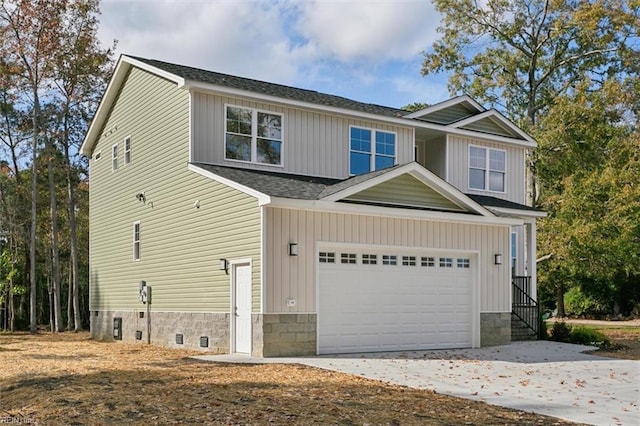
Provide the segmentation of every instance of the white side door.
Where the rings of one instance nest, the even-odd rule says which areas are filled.
[[[233,274],[234,284],[232,306],[233,336],[234,352],[251,354],[252,333],[251,326],[251,264],[239,264],[234,266],[234,276]]]

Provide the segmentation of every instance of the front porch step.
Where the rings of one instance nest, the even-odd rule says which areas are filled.
[[[511,316],[511,341],[522,341],[537,340],[537,334],[513,313]]]

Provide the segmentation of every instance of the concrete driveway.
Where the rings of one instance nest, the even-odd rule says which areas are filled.
[[[486,402],[490,404],[543,414],[577,422],[601,425],[640,425],[640,361],[612,359],[583,354],[592,347],[545,341],[515,342],[509,345],[472,349],[357,354],[308,357],[259,359],[240,355],[202,355],[195,358],[211,361],[242,363],[297,363],[346,373],[420,389],[430,389],[442,394]]]

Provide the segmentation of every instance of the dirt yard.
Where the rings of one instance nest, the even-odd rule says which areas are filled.
[[[565,322],[573,327],[578,326],[583,326],[595,329],[603,333],[611,342],[616,350],[606,349],[601,349],[591,352],[595,355],[626,359],[640,360],[640,319],[625,321],[606,321],[594,320],[566,319]]]
[[[219,425],[271,424],[400,425],[423,424],[449,424],[563,425],[568,423],[552,418],[412,389],[297,365],[230,365],[197,361],[189,358],[194,352],[166,349],[140,344],[103,343],[90,340],[87,333],[54,335],[0,334],[0,423],[52,425],[120,425],[212,424]]]

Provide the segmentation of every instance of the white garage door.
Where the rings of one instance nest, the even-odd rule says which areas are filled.
[[[473,293],[474,257],[467,253],[407,252],[390,249],[337,249],[321,248],[318,257],[319,272],[318,309],[318,352],[322,354],[423,349],[460,348],[472,346],[473,322]]]

